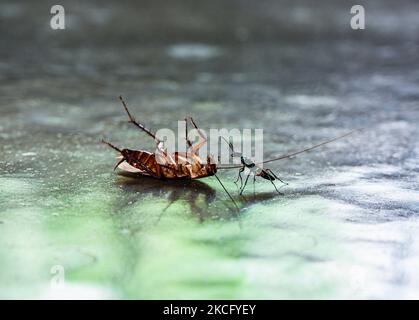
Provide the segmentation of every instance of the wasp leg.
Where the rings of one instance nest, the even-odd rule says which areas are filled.
[[[277,188],[275,184],[272,180],[269,180],[272,184],[279,195],[284,195],[284,194],[280,192]]]
[[[253,193],[255,196],[255,186],[256,178],[256,174],[254,174],[253,177]]]
[[[142,124],[136,121],[134,117],[131,114],[125,102],[122,97],[121,95],[119,98],[120,99],[125,110],[130,120],[129,122],[133,123],[136,126],[141,130],[146,133],[150,136],[158,143],[162,142],[155,136],[155,134],[148,129]]]
[[[288,183],[287,183],[282,180],[270,169],[265,169],[265,171],[270,173],[278,180],[285,185],[288,185]]]
[[[249,174],[247,176],[243,187],[241,189],[240,194],[241,196],[247,184],[249,177],[251,173],[249,171]]]
[[[243,167],[239,169],[238,177],[237,178],[235,182],[233,183],[238,184],[236,183],[240,180],[241,185],[240,186],[240,190],[243,184],[243,182],[241,174],[245,169],[244,165]]]

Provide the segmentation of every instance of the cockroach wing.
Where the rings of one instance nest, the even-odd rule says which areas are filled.
[[[124,160],[118,167],[120,170],[132,173],[137,173],[145,175],[150,175],[145,171],[141,170],[132,166],[126,162]]]
[[[132,166],[128,163],[125,161],[121,163],[120,163],[117,168],[123,171],[131,173],[137,173],[142,175],[146,175],[149,176],[149,173],[143,170],[141,170]],[[122,157],[118,157],[119,160],[123,158]]]

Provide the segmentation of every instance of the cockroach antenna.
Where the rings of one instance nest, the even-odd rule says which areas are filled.
[[[120,153],[122,153],[122,151],[118,148],[109,142],[104,140],[103,138],[101,141],[101,142],[107,145],[116,151]]]
[[[108,142],[103,139],[102,138],[102,143],[103,143],[107,145],[116,151],[122,154],[122,151],[118,148],[109,142]],[[115,171],[121,163],[125,161],[126,160],[124,157],[115,165],[113,170]]]

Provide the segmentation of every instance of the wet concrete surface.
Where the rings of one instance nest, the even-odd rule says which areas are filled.
[[[419,227],[418,130],[419,66],[419,5],[414,1],[367,1],[366,7],[366,29],[358,32],[349,28],[351,1],[258,1],[169,2],[159,1],[95,2],[61,1],[66,10],[66,30],[50,30],[49,1],[0,3],[0,171],[0,298],[49,298],[53,297],[114,298],[419,298]],[[276,194],[269,183],[260,181],[246,191],[245,198],[238,197],[234,171],[220,171],[220,176],[241,207],[239,216],[232,210],[230,201],[213,177],[190,183],[134,179],[112,172],[116,154],[99,143],[103,136],[120,146],[153,150],[152,140],[130,127],[117,98],[122,93],[134,113],[154,130],[164,127],[176,129],[176,120],[191,114],[203,128],[263,128],[265,158],[293,151],[361,127],[366,130],[316,151],[269,165],[289,183],[282,197]],[[54,285],[55,265],[64,267],[65,285]]]

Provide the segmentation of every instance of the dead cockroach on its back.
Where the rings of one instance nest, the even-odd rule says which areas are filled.
[[[186,137],[188,148],[186,152],[179,152],[169,153],[164,148],[163,142],[153,133],[142,124],[136,121],[130,112],[124,100],[119,97],[130,120],[129,121],[156,141],[156,152],[152,153],[148,151],[141,150],[121,149],[106,141],[101,141],[120,153],[121,159],[116,165],[114,169],[119,168],[125,171],[132,172],[162,180],[167,179],[197,179],[211,176],[215,176],[236,207],[238,207],[235,201],[217,176],[217,166],[212,156],[208,154],[204,162],[198,155],[199,151],[206,143],[206,137],[200,130],[191,116],[189,120],[197,131],[201,139],[194,145],[188,138],[187,125],[186,128]],[[184,118],[187,124],[188,118]]]

